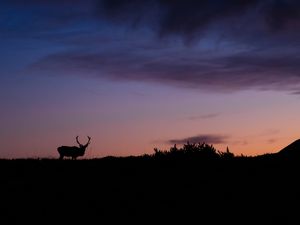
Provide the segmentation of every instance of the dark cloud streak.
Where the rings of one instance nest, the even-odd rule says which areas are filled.
[[[199,135],[185,138],[181,139],[173,139],[166,141],[170,144],[186,144],[187,142],[192,143],[202,143],[204,142],[210,144],[221,144],[225,143],[228,137],[227,136],[217,135],[205,134],[201,134],[203,135]]]
[[[115,80],[152,82],[181,87],[190,88],[214,92],[232,91],[249,89],[272,90],[286,90],[295,92],[299,86],[300,82],[300,58],[297,56],[263,56],[258,54],[248,55],[242,55],[238,54],[231,56],[207,58],[204,56],[191,56],[191,61],[184,61],[175,54],[164,60],[156,60],[156,55],[151,56],[147,54],[142,55],[137,52],[127,52],[122,54],[110,52],[105,52],[102,54],[87,54],[79,52],[71,52],[52,55],[43,59],[30,68],[34,70],[58,72],[67,70],[70,74],[74,72],[85,74],[93,74],[93,76]]]

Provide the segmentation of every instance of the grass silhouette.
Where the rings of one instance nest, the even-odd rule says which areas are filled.
[[[228,150],[224,152],[217,151],[212,145],[187,143],[180,148],[175,146],[167,150],[155,149],[154,154],[131,157],[106,157],[98,159],[77,160],[32,159],[0,160],[1,183],[0,187],[1,195],[0,224],[122,224],[255,224],[298,224],[300,220],[298,215],[297,206],[300,196],[300,187],[298,180],[300,169],[300,158],[295,158],[294,153],[278,154],[268,154],[255,157],[235,156]],[[300,151],[292,145],[293,150],[284,152]]]

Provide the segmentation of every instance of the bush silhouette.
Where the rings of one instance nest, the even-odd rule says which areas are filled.
[[[218,151],[218,155],[219,154],[221,158],[228,158],[226,159],[234,158],[235,157],[233,153],[229,151],[229,149],[227,146],[226,152]]]
[[[154,153],[152,156],[156,158],[160,158],[164,157],[171,158],[188,158],[192,157],[206,159],[228,158],[233,158],[234,154],[229,151],[228,146],[226,152],[218,151],[217,151],[213,145],[210,145],[204,142],[202,143],[190,143],[188,142],[185,144],[180,148],[178,148],[176,144],[168,150],[161,150],[157,148],[154,148]]]

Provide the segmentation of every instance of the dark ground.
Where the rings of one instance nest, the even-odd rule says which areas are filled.
[[[0,224],[169,224],[300,224],[299,212],[300,196],[300,160],[283,158],[263,157],[259,158],[239,157],[225,159],[173,158],[129,157],[123,158],[106,157],[101,159],[72,161],[67,159],[63,161],[46,159],[36,160],[0,160],[1,194]]]

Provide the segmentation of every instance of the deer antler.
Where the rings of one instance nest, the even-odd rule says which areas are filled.
[[[79,142],[78,138],[79,136],[76,137],[76,141],[80,146],[83,145]]]
[[[86,136],[88,137],[88,141],[87,144],[89,144],[91,139],[91,137],[90,136]]]

